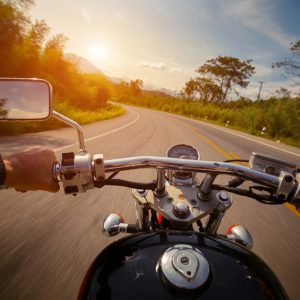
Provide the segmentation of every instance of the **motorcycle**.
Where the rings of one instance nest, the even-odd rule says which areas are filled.
[[[3,103],[0,107],[0,119],[5,121],[14,120],[44,120],[52,116],[68,124],[77,130],[79,143],[79,153],[63,153],[60,160],[53,167],[53,177],[62,184],[66,194],[84,193],[91,189],[98,188],[109,185],[126,187],[132,189],[132,197],[135,202],[136,224],[127,224],[119,213],[111,213],[103,220],[102,232],[109,237],[122,233],[130,234],[111,244],[98,255],[87,272],[79,290],[78,299],[242,299],[287,299],[286,293],[271,269],[257,256],[251,250],[253,243],[251,235],[242,225],[232,225],[225,235],[218,234],[218,229],[226,212],[233,203],[231,194],[242,195],[270,205],[290,202],[298,208],[300,200],[300,172],[297,165],[285,162],[263,154],[253,153],[249,160],[230,160],[222,162],[202,161],[198,150],[187,144],[178,144],[168,149],[166,157],[142,156],[105,160],[101,154],[91,156],[86,149],[82,130],[79,124],[52,110],[52,89],[47,81],[36,79],[7,79],[0,79],[0,97]],[[157,174],[153,182],[146,183],[129,181],[115,178],[119,173],[135,169],[149,169],[155,169]],[[215,184],[218,175],[229,175],[233,178],[225,185]],[[205,174],[202,180],[197,179],[197,173]]]

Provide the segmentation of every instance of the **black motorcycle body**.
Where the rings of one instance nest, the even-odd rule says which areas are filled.
[[[162,299],[287,299],[286,293],[277,278],[267,265],[258,257],[244,247],[221,236],[212,236],[205,234],[193,232],[166,231],[151,233],[145,233],[128,236],[111,244],[99,254],[89,269],[83,282],[79,294],[78,299]],[[164,280],[160,268],[160,260],[163,253],[174,244],[188,244],[200,249],[207,259],[210,266],[210,274],[206,283],[198,289],[191,291],[176,288]]]

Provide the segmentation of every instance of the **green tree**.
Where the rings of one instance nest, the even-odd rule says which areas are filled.
[[[212,102],[220,102],[222,99],[222,91],[220,87],[216,84],[214,83],[212,79],[203,77],[197,77],[196,80],[197,86],[197,90],[200,95],[200,99],[205,103]]]
[[[281,99],[284,98],[290,98],[291,94],[291,90],[290,92],[287,88],[281,87],[275,91],[276,96]]]
[[[214,83],[219,85],[219,86],[222,91],[222,101],[225,101],[228,93],[232,90],[234,86],[238,86],[243,88],[247,87],[249,83],[248,79],[255,73],[255,68],[251,64],[251,60],[242,61],[238,58],[227,56],[219,56],[209,60],[203,65],[199,67],[196,71],[198,73],[203,77],[211,79]]]
[[[194,100],[198,91],[198,85],[196,80],[194,79],[190,79],[190,80],[186,82],[184,87],[181,92],[181,94],[189,100]]]
[[[29,5],[29,2],[25,1],[24,2],[20,1],[0,1],[0,67],[0,76],[13,76],[20,60],[20,51],[18,46],[22,43],[23,38],[26,31],[26,27],[30,22],[24,12],[25,6]]]
[[[8,99],[2,98],[0,100],[0,119],[3,118],[5,118],[8,112],[6,109],[4,109],[5,104],[7,100]]]
[[[273,69],[280,68],[282,68],[287,75],[295,79],[297,85],[300,85],[300,40],[297,41],[291,44],[290,48],[292,56],[281,61],[273,63],[272,66]]]
[[[28,36],[32,44],[36,49],[41,50],[46,39],[50,31],[50,27],[48,26],[44,20],[36,20],[34,24],[32,24]]]
[[[140,95],[142,90],[143,85],[143,81],[139,79],[135,79],[137,80],[132,80],[131,79],[130,84],[129,86],[131,95],[135,97]]]

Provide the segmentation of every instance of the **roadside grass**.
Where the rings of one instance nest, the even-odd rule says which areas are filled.
[[[147,95],[141,97],[122,99],[115,99],[116,102],[148,108],[171,113],[187,117],[233,129],[278,142],[298,147],[300,148],[300,99],[288,99],[280,100],[274,99],[272,100],[250,103],[239,108],[238,103],[232,103],[227,106],[223,106],[214,104],[205,104],[191,101],[189,102],[171,97],[165,97],[159,96]],[[261,132],[263,127],[268,128],[262,135]],[[228,120],[228,126],[225,125]]]
[[[113,104],[108,104],[104,107],[100,108],[96,110],[84,110],[72,107],[69,103],[65,102],[59,102],[55,104],[54,109],[60,113],[75,121],[81,125],[114,118],[124,114],[125,110],[122,106]],[[0,122],[0,136],[15,135],[25,133],[30,133],[56,129],[69,126],[68,125],[54,118],[52,118],[46,121],[32,121]]]

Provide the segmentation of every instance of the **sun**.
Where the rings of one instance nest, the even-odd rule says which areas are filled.
[[[109,57],[109,49],[108,45],[104,44],[100,42],[96,42],[91,44],[87,47],[88,58],[95,63],[107,60]]]

